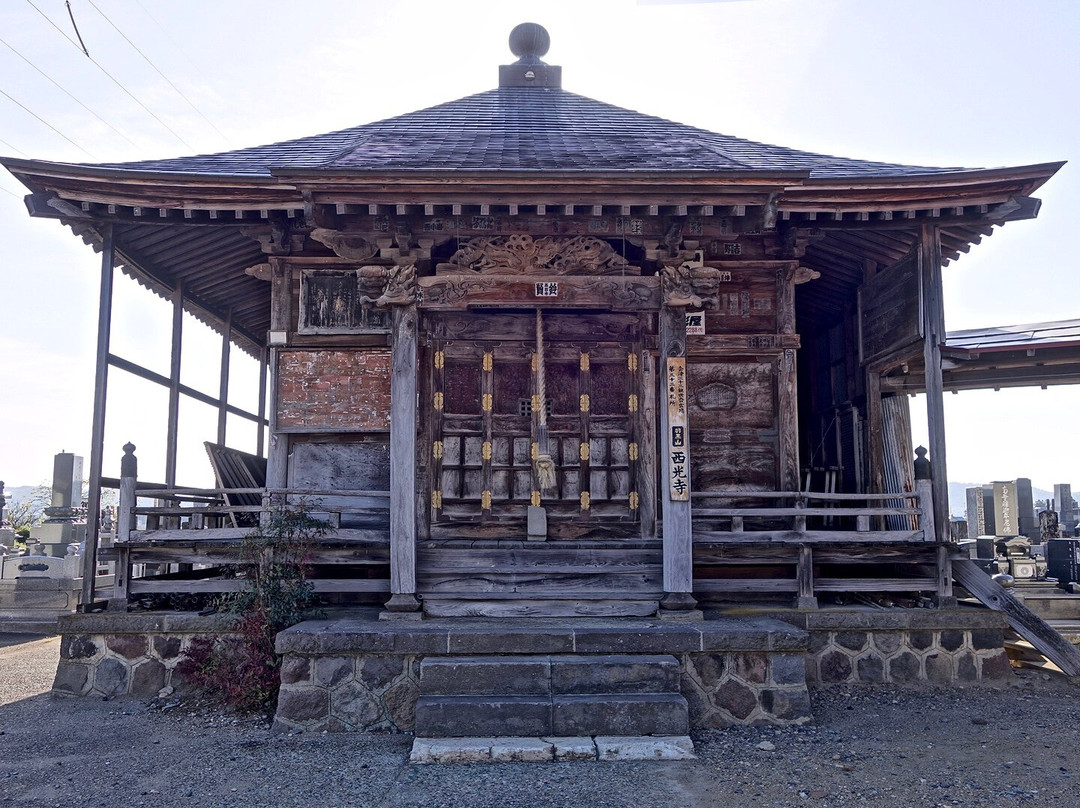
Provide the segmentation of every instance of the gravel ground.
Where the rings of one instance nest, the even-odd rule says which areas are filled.
[[[264,723],[215,713],[188,701],[164,710],[160,702],[52,698],[47,692],[59,641],[0,636],[0,805],[123,808],[130,806],[321,806],[458,806],[468,808],[596,806],[656,808],[675,806],[869,806],[895,808],[1050,806],[1069,808],[1080,804],[1080,687],[1040,673],[1020,672],[1006,685],[948,689],[840,688],[814,694],[815,725],[799,728],[744,728],[696,733],[698,761],[659,763],[492,764],[463,766],[408,766],[409,736],[322,734],[272,735]]]

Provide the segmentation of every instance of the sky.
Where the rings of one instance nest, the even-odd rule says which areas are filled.
[[[553,41],[545,61],[563,66],[563,88],[602,101],[740,137],[828,154],[929,166],[1014,166],[1080,158],[1080,4],[1069,0],[901,0],[738,0],[683,2],[670,0],[476,1],[311,0],[302,4],[280,0],[70,0],[77,33],[63,0],[5,0],[0,6],[0,154],[57,161],[108,162],[215,152],[331,131],[408,112],[497,86],[497,65],[513,62],[506,35],[520,21],[539,22]],[[89,453],[100,258],[58,222],[27,217],[21,184],[0,169],[0,477],[13,487],[50,479],[53,453]],[[1045,202],[1038,220],[1011,223],[944,270],[947,330],[1080,318],[1080,291],[1075,244],[1080,212],[1080,169],[1070,162],[1037,195]],[[1026,476],[1045,489],[1060,481],[1080,484],[1080,387],[966,392],[946,397],[949,478],[970,484]],[[166,391],[112,371],[104,473],[115,476],[124,442],[137,444],[143,479],[163,479]],[[169,362],[170,306],[117,274],[112,352],[166,373]],[[213,482],[201,442],[215,436],[216,413],[203,405],[184,404],[178,483],[200,485]],[[216,396],[221,339],[187,318],[183,381]],[[239,406],[254,408],[257,368],[235,350],[231,384]],[[255,429],[230,419],[228,444],[253,451]],[[914,398],[916,442],[925,441],[924,401]]]

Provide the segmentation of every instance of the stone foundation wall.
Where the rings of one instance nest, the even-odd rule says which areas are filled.
[[[314,656],[287,653],[282,666],[282,684],[274,727],[280,730],[411,732],[414,726],[416,701],[419,694],[419,665],[423,655],[360,654],[345,656]],[[687,653],[680,655],[680,688],[688,703],[691,728],[712,728],[752,724],[782,725],[807,723],[811,717],[803,653],[733,652],[725,653]]]
[[[805,655],[801,652],[744,652],[683,654],[680,659],[681,691],[689,706],[691,728],[719,728],[736,725],[786,725],[807,723],[811,717],[811,707],[807,689]]]
[[[810,631],[810,643],[806,658],[806,682],[813,688],[844,684],[895,684],[900,685],[973,683],[1007,678],[1011,671],[1004,643],[1005,618],[997,612],[961,608],[950,610],[911,610],[886,614],[860,611],[807,614],[796,624]]]
[[[63,616],[58,620],[58,630],[62,637],[59,663],[53,685],[53,693],[77,696],[112,696],[131,695],[152,699],[165,687],[181,688],[184,682],[177,668],[193,641],[229,637],[233,621],[222,616],[202,617],[191,615],[126,615],[93,614]]]
[[[416,703],[419,693],[419,664],[422,656],[377,654],[338,656],[311,656],[288,654],[284,657],[281,675],[282,683],[274,725],[277,730],[410,732],[414,727]]]

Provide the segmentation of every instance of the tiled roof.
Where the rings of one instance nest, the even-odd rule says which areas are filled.
[[[229,175],[267,175],[277,170],[386,171],[495,170],[499,171],[782,172],[807,172],[814,178],[913,176],[965,170],[957,168],[931,168],[827,156],[739,139],[610,105],[557,88],[501,87],[415,112],[335,132],[273,144],[210,155],[106,164],[102,167],[136,170]]]

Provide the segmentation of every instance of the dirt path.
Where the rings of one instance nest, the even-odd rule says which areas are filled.
[[[898,808],[1051,806],[1069,808],[1080,804],[1080,688],[1025,671],[1003,686],[960,689],[835,689],[814,695],[815,725],[795,729],[745,728],[696,734],[699,760],[677,763],[508,764],[463,766],[407,766],[409,737],[341,734],[272,735],[261,722],[208,713],[183,702],[170,709],[138,700],[59,699],[43,694],[59,651],[56,639],[11,643],[0,637],[0,806],[184,806],[190,808],[217,806],[459,806],[463,808],[562,808],[572,806],[613,808],[847,806]]]

